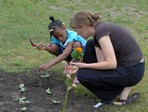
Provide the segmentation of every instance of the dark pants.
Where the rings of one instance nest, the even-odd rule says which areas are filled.
[[[124,87],[127,87],[135,85],[142,79],[144,72],[144,62],[142,63],[139,62],[139,63],[133,66],[126,68],[118,66],[116,69],[110,70],[103,70],[85,69],[79,69],[77,73],[77,77],[81,84],[87,88],[94,94],[103,101],[107,103],[108,102],[112,101],[115,98],[123,91]],[[84,60],[86,63],[90,63],[97,62],[96,56],[95,53],[94,43],[92,39],[87,42],[86,49],[84,56]]]

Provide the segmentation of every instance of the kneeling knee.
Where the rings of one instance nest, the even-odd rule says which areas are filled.
[[[83,69],[79,69],[77,73],[77,78],[79,81],[83,81],[84,77],[84,73],[83,75],[84,71]]]

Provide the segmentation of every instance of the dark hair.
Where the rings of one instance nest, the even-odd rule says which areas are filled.
[[[54,31],[55,31],[57,27],[61,27],[63,24],[61,20],[55,20],[53,16],[50,16],[49,18],[51,21],[51,23],[49,23],[48,28],[50,32],[51,36],[52,35]]]

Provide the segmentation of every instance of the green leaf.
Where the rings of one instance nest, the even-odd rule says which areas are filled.
[[[24,92],[25,90],[25,88],[21,88],[20,91],[20,92]]]
[[[47,90],[46,88],[46,94],[47,92],[50,96],[51,94],[50,88],[48,88]]]
[[[19,103],[24,104],[25,102],[26,101],[20,100]]]
[[[26,100],[26,97],[21,97],[23,98],[19,98],[19,101],[24,100]]]
[[[25,103],[25,99],[21,98],[19,98],[19,103],[25,104],[23,103]]]
[[[27,109],[27,107],[23,107],[22,106],[21,111],[26,111]]]
[[[24,84],[19,84],[19,88],[24,88]]]
[[[27,102],[27,104],[31,102],[29,101],[25,101],[26,104]]]
[[[46,78],[50,76],[47,72],[46,74],[41,75],[41,77]]]
[[[47,92],[50,96],[51,92],[49,87],[47,90],[46,88],[46,94]]]
[[[27,104],[31,102],[27,100],[26,101],[26,97],[21,97],[23,98],[19,98],[19,103],[23,104],[27,103]]]
[[[59,101],[55,101],[57,100],[49,99],[51,100],[53,104],[59,104],[61,102]]]
[[[53,100],[52,102],[55,104],[59,104],[61,102],[59,101]]]

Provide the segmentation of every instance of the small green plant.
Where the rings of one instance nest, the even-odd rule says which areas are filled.
[[[23,97],[18,99],[19,103],[19,104],[23,105],[28,104],[31,102],[27,100],[26,97]],[[27,107],[23,107],[19,109],[22,111],[24,111],[28,110]]]
[[[24,92],[25,90],[25,86],[22,82],[20,85],[19,83],[19,92]]]
[[[18,99],[19,104],[24,106],[25,104],[29,104],[31,102],[25,98],[27,97],[22,97]],[[20,83],[19,86],[19,92],[21,93],[25,91],[25,85],[22,83]],[[28,110],[27,107],[21,107],[20,110],[23,111],[27,111]]]
[[[83,56],[83,51],[81,47],[78,47],[76,48],[72,51],[71,56],[74,62],[75,61],[81,61]]]
[[[27,104],[31,102],[27,100],[26,97],[21,97],[23,98],[19,98],[18,100],[20,104]]]
[[[47,88],[46,91],[47,94],[51,95],[52,92],[51,92],[50,88]]]
[[[59,104],[61,101],[50,99],[52,98],[47,98],[51,100],[53,104]]]
[[[27,111],[27,107],[23,107],[19,110],[23,111]]]
[[[48,73],[43,74],[41,76],[42,78],[46,78],[50,76]]]

